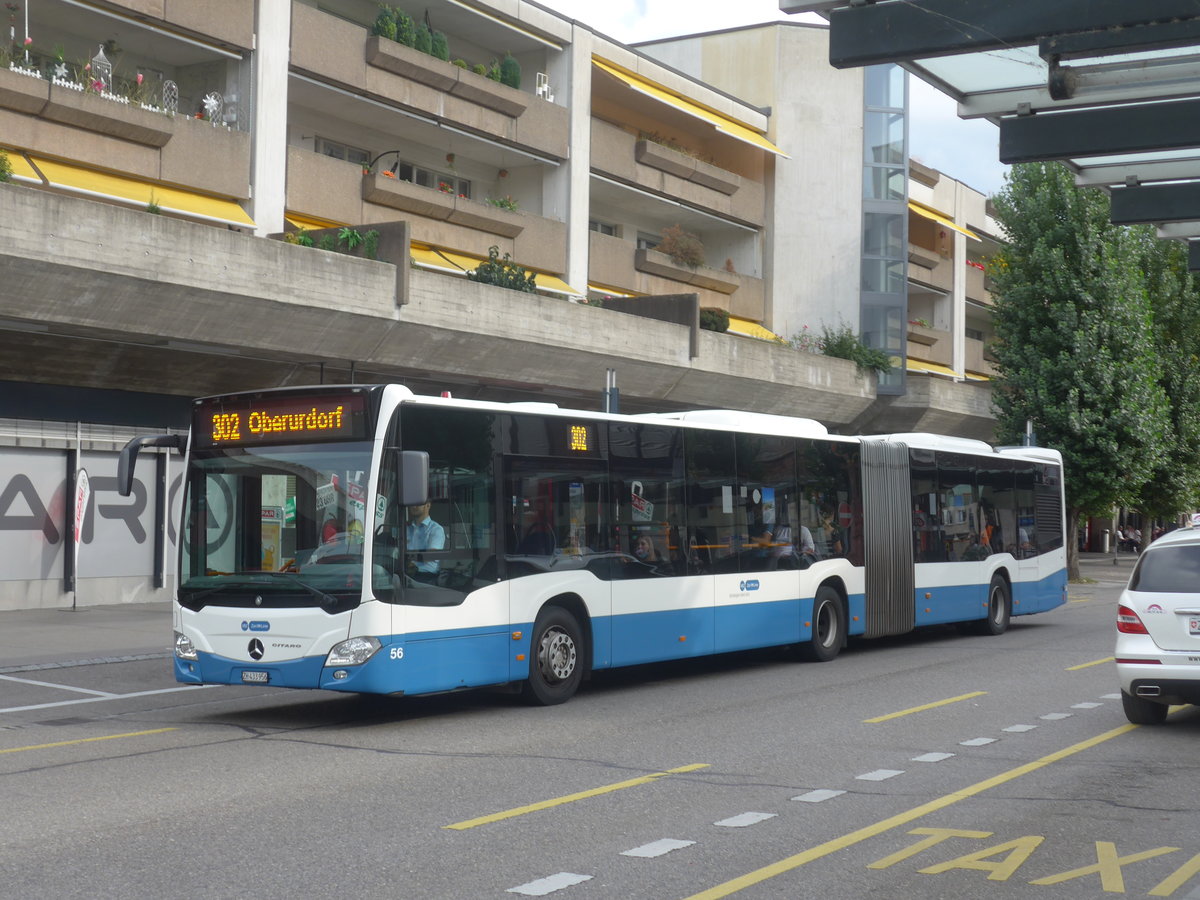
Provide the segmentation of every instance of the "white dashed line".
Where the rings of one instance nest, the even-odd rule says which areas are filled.
[[[1110,694],[1102,695],[1100,699],[1107,700],[1117,700],[1121,699],[1121,695],[1118,692],[1114,694]]]
[[[661,839],[630,850],[622,851],[621,855],[642,858],[653,858],[661,856],[672,851],[693,845],[694,841],[671,839]]]
[[[713,823],[714,825],[724,827],[745,827],[753,825],[776,816],[777,814],[757,812],[748,812]]]
[[[931,752],[912,758],[912,761],[919,762],[932,763],[939,762],[954,756],[956,754],[945,752]]]
[[[1036,729],[1037,725],[1018,724],[1001,729],[1005,732],[1018,733],[1027,732]]]
[[[813,803],[821,802],[846,793],[842,790],[821,789],[808,792],[791,798],[792,800],[797,801]]]
[[[1082,703],[1075,704],[1070,708],[1079,709],[1092,709],[1097,708],[1103,704],[1092,702],[1084,702]]]
[[[1064,713],[1051,713],[1038,717],[1044,720],[1049,720],[1051,721],[1060,720],[1071,717],[1074,714]]]
[[[563,872],[516,887],[510,888],[505,892],[520,894],[528,896],[544,896],[560,889],[578,884],[591,879],[592,876]]]
[[[996,738],[990,738],[980,737],[960,742],[960,745],[970,747],[983,746],[995,742]]]
[[[905,774],[903,770],[878,769],[874,771],[856,776],[856,780],[881,781],[900,775]]]

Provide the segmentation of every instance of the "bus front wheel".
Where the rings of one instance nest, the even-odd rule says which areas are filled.
[[[846,633],[845,615],[840,594],[831,586],[823,585],[818,588],[815,596],[812,617],[812,633],[810,639],[799,646],[799,654],[802,660],[822,662],[829,661],[836,657],[845,641]]]
[[[523,687],[523,697],[533,705],[553,705],[565,702],[575,694],[582,679],[583,663],[583,645],[580,626],[573,615],[561,607],[548,607],[539,614],[533,630],[529,677]]]

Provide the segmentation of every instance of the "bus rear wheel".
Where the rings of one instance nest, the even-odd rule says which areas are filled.
[[[846,622],[841,597],[837,590],[827,585],[821,585],[815,595],[812,617],[812,632],[809,640],[799,645],[798,651],[800,658],[806,661],[826,662],[835,659],[846,639]]]
[[[575,694],[582,679],[583,665],[583,645],[580,626],[573,615],[560,607],[547,607],[539,615],[535,623],[532,639],[529,677],[523,686],[522,694],[527,701],[534,705],[553,705],[563,703]]]

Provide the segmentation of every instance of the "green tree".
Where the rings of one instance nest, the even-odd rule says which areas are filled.
[[[1077,526],[1081,514],[1101,514],[1134,502],[1163,457],[1168,418],[1168,401],[1157,377],[1150,303],[1142,264],[1144,248],[1136,232],[1110,224],[1108,197],[1098,190],[1076,187],[1070,171],[1055,162],[1015,166],[995,203],[998,218],[1011,241],[992,262],[998,378],[993,396],[1000,442],[1018,442],[1031,421],[1040,444],[1058,449],[1063,454],[1066,486],[1068,572],[1078,579]]]
[[[1200,508],[1200,346],[1200,296],[1195,277],[1188,271],[1186,246],[1178,242],[1157,239],[1149,227],[1138,230],[1144,247],[1144,267],[1153,311],[1153,330],[1158,380],[1169,401],[1169,418],[1163,442],[1163,452],[1134,502],[1138,510],[1151,518],[1172,519],[1180,513]],[[1144,541],[1150,540],[1150,528],[1143,528]]]

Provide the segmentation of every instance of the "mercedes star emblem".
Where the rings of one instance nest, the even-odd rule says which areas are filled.
[[[255,638],[250,641],[248,647],[248,652],[250,657],[255,660],[260,660],[264,654],[264,647],[262,643],[259,639]]]

